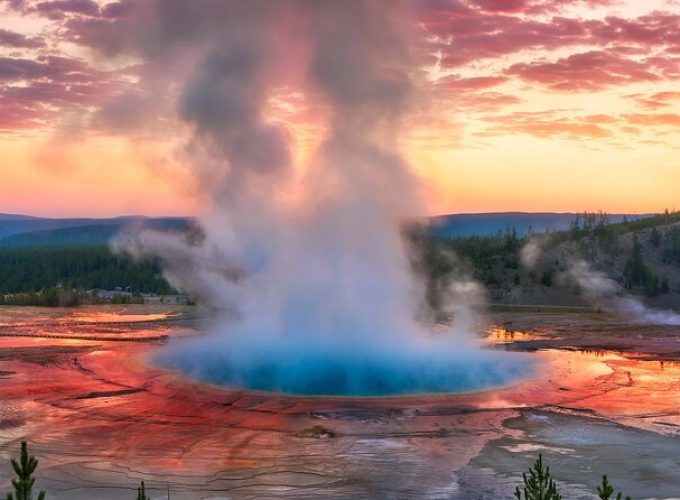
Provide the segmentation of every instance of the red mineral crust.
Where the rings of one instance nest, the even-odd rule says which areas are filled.
[[[3,454],[7,457],[24,437],[30,441],[33,453],[41,458],[41,479],[57,498],[79,498],[97,484],[103,498],[118,498],[141,477],[158,489],[164,484],[184,498],[207,498],[205,491],[229,491],[236,497],[264,489],[325,491],[329,488],[340,496],[365,491],[362,475],[379,470],[376,460],[384,460],[392,465],[381,464],[385,474],[406,474],[400,481],[418,473],[419,467],[429,467],[430,480],[443,488],[445,469],[456,470],[474,458],[490,440],[515,434],[502,423],[528,410],[615,421],[639,428],[674,434],[678,424],[680,366],[673,359],[667,335],[643,332],[647,351],[637,350],[629,339],[622,343],[615,326],[605,331],[596,342],[613,346],[608,350],[596,349],[576,327],[569,330],[560,322],[546,328],[511,332],[500,325],[489,330],[487,341],[491,349],[537,350],[535,376],[514,385],[475,393],[387,398],[361,398],[291,397],[224,388],[193,381],[182,374],[152,366],[150,356],[169,337],[195,334],[186,310],[154,311],[148,315],[136,310],[107,308],[86,314],[36,310],[29,321],[24,312],[4,308],[0,321],[0,432]],[[446,466],[436,465],[444,455]],[[501,325],[507,317],[494,318]],[[8,480],[8,470],[0,479]]]

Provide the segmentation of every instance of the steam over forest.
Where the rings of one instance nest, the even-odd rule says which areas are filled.
[[[566,300],[567,296],[578,297],[582,291],[560,279],[573,261],[577,259],[586,262],[595,270],[603,273],[629,291],[650,298],[665,294],[680,292],[680,212],[666,213],[640,219],[611,223],[607,213],[586,213],[576,217],[567,231],[532,233],[520,237],[511,226],[495,235],[460,238],[426,238],[421,242],[428,276],[435,284],[443,282],[456,273],[467,273],[488,288],[493,302],[530,303],[554,289],[566,288],[554,301]],[[530,241],[540,246],[542,257],[535,267],[529,268],[522,263],[522,251]]]
[[[613,223],[606,213],[576,215],[569,230],[519,235],[512,226],[493,235],[446,238],[430,230],[414,232],[413,239],[423,267],[432,285],[443,286],[449,276],[463,272],[488,287],[492,302],[532,302],[531,290],[540,290],[544,297],[546,290],[558,288],[557,278],[567,265],[565,259],[577,257],[585,260],[632,292],[652,297],[680,291],[680,212],[667,212],[656,216]],[[128,288],[134,293],[172,294],[176,292],[163,277],[158,261],[152,259],[137,262],[127,255],[115,254],[105,245],[33,246],[0,248],[0,302],[36,305],[69,305],[69,300],[62,300],[66,290],[73,294],[98,289]],[[522,265],[521,251],[530,240],[542,243],[544,258],[540,264],[531,270]],[[567,291],[572,296],[579,296],[578,286]],[[564,293],[554,300],[564,300]]]

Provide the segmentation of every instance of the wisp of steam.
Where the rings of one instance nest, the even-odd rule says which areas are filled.
[[[638,323],[675,326],[680,324],[680,315],[672,311],[665,311],[646,306],[642,300],[627,293],[621,285],[600,271],[594,270],[587,262],[580,260],[573,260],[568,270],[570,276],[582,289],[588,299],[602,309],[625,316]]]
[[[346,0],[218,1],[204,0],[154,16],[154,9],[165,9],[161,1],[145,3],[138,22],[151,15],[144,39],[132,41],[134,54],[160,67],[168,56],[158,46],[189,45],[196,64],[179,84],[178,109],[181,119],[194,130],[184,154],[191,162],[210,208],[199,220],[203,233],[190,238],[145,230],[125,234],[114,245],[137,256],[157,255],[171,284],[192,294],[214,314],[203,337],[172,343],[155,358],[165,366],[181,369],[197,378],[230,386],[297,394],[349,395],[353,396],[462,391],[507,383],[528,373],[524,357],[479,348],[467,320],[474,308],[462,303],[452,309],[458,313],[450,330],[437,332],[417,317],[425,296],[423,279],[417,274],[400,230],[405,217],[424,212],[417,180],[400,149],[405,119],[420,102],[416,83],[420,75],[410,53],[409,35],[416,27],[407,4],[391,0]],[[305,169],[295,164],[292,138],[285,126],[269,119],[266,111],[271,94],[292,85],[304,87],[307,104],[327,117],[319,145]]]
[[[662,310],[646,306],[641,299],[630,294],[616,281],[601,271],[594,269],[589,263],[582,259],[571,255],[567,260],[567,269],[563,276],[569,284],[576,284],[590,303],[606,311],[624,316],[635,322],[645,324],[676,326],[680,325],[680,314],[672,311]],[[522,251],[522,262],[528,269],[533,269],[540,260],[543,250],[537,240],[529,240]]]

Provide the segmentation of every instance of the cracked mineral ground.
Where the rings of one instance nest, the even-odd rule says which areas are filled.
[[[40,461],[37,484],[53,499],[131,499],[143,479],[152,498],[196,499],[326,498],[349,499],[365,498],[486,499],[510,498],[524,470],[542,452],[566,498],[591,499],[603,473],[634,498],[678,498],[680,482],[680,328],[637,325],[612,315],[585,311],[493,311],[478,333],[486,348],[525,352],[536,365],[533,376],[511,385],[479,392],[446,395],[380,398],[292,397],[230,389],[189,380],[185,375],[152,365],[151,354],[174,337],[202,335],[193,307],[95,306],[75,310],[4,307],[0,312],[0,456],[7,465],[0,468],[0,489],[7,490],[11,473],[8,461],[25,438]]]

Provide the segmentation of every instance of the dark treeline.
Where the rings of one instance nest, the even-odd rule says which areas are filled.
[[[47,307],[75,307],[84,303],[94,303],[98,302],[95,294],[89,294],[76,290],[53,287],[36,292],[23,292],[7,294],[0,294],[0,305],[38,306]]]
[[[64,291],[73,290],[112,289],[116,287],[130,287],[132,292],[143,293],[169,294],[176,293],[162,276],[158,261],[135,262],[127,255],[115,255],[105,246],[87,247],[39,248],[0,248],[0,295],[23,294],[26,300],[46,301],[50,302],[66,299]],[[60,296],[57,300],[54,295]]]
[[[669,247],[665,249],[663,257],[664,262],[667,264],[675,263],[680,265],[680,228],[674,227],[670,233],[670,243]],[[661,238],[655,230],[652,234],[653,244],[655,244],[656,238]]]
[[[134,293],[154,293],[162,295],[176,293],[163,277],[157,261],[135,262],[127,255],[115,255],[105,246],[73,246],[69,247],[46,247],[0,248],[0,302],[21,305],[74,305],[96,301],[94,297],[85,294],[85,290],[127,288]],[[680,225],[662,230],[662,226],[680,222],[680,212],[668,212],[638,220],[611,223],[606,213],[580,214],[573,222],[569,230],[550,233],[550,246],[572,241],[580,250],[580,257],[590,261],[595,253],[607,255],[612,259],[626,258],[621,285],[633,290],[639,290],[650,296],[677,289],[678,283],[669,283],[665,276],[656,274],[644,251],[644,247],[657,249],[665,265],[680,265]],[[509,226],[506,231],[492,236],[475,236],[462,238],[442,239],[423,237],[417,242],[424,254],[423,265],[433,284],[433,297],[437,288],[445,285],[446,278],[464,269],[471,273],[475,279],[490,287],[509,285],[532,285],[554,286],[554,276],[564,270],[563,263],[530,272],[522,271],[520,253],[529,239],[540,235],[520,236]],[[633,233],[633,243],[623,244],[620,236]],[[118,299],[136,301],[132,297]],[[449,254],[458,256],[452,260]]]
[[[100,304],[104,303],[121,304],[145,304],[144,299],[140,293],[128,294],[114,294],[110,300],[105,300],[99,297],[95,291],[86,291],[57,287],[49,287],[36,292],[22,292],[6,294],[0,294],[0,305],[36,306],[45,307],[75,307],[85,304]]]
[[[651,228],[654,232],[658,226],[680,223],[680,211],[672,212],[667,210],[663,213],[634,220],[624,218],[623,222],[611,223],[609,214],[603,212],[578,214],[572,223],[569,230],[552,233],[553,237],[559,241],[589,237],[597,238],[599,243],[605,245],[617,236],[627,233],[637,233]],[[656,247],[661,241],[656,240]]]

